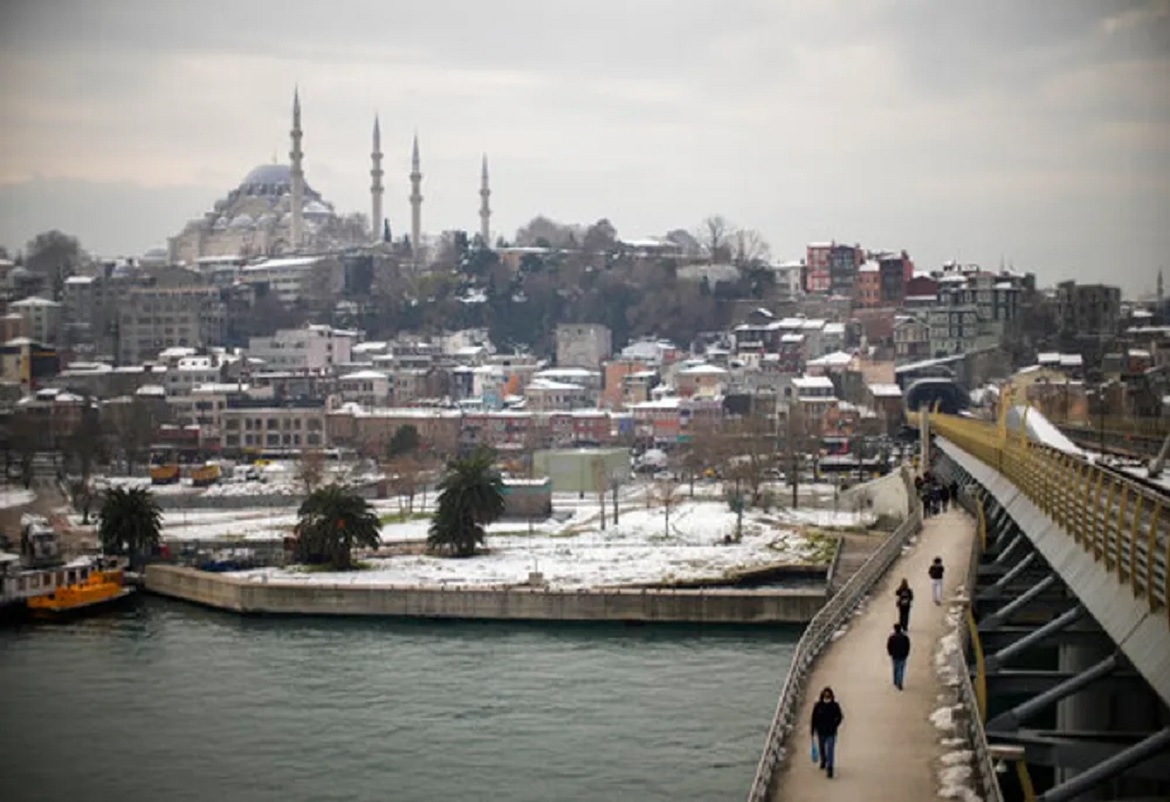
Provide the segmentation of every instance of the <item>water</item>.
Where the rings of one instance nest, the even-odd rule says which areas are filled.
[[[0,800],[116,799],[120,802],[282,800],[707,800],[742,799],[749,786],[797,634],[793,629],[733,629],[297,619],[245,619],[156,599],[144,599],[132,610],[66,624],[0,630]]]

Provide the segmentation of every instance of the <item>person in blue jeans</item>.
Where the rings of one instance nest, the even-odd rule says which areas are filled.
[[[893,683],[897,689],[902,690],[903,686],[906,663],[910,652],[910,640],[899,623],[894,625],[893,632],[889,637],[887,643],[887,651],[891,659],[893,668]]]
[[[811,734],[818,742],[820,762],[820,768],[825,770],[829,778],[834,777],[834,766],[835,746],[838,730],[844,718],[842,710],[835,698],[832,687],[825,687],[822,691],[819,699],[814,705],[811,718]]]

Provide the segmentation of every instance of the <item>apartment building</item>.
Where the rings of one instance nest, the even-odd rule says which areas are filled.
[[[48,299],[36,296],[32,296],[9,304],[10,311],[20,314],[23,319],[27,337],[39,343],[50,345],[59,344],[62,329],[63,309],[61,304]]]
[[[120,304],[117,338],[117,355],[122,364],[137,364],[155,357],[159,352],[171,347],[222,346],[225,333],[226,310],[219,290],[213,287],[192,285],[194,286],[134,288],[130,290],[124,303]]]
[[[271,337],[253,337],[249,339],[248,354],[252,358],[261,360],[266,371],[319,372],[330,370],[336,365],[350,363],[352,359],[352,348],[358,337],[357,333],[335,329],[326,325],[309,325],[303,328],[278,330]]]
[[[315,401],[288,401],[278,402],[266,399],[228,398],[226,408],[219,411],[223,435],[222,444],[225,451],[285,451],[324,447],[327,443],[326,434],[326,413],[323,403]]]

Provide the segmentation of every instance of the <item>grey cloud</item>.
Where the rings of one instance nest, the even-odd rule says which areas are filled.
[[[1051,278],[1067,270],[1112,277],[1129,271],[1138,287],[1170,246],[1166,227],[1143,222],[1170,211],[1169,96],[1170,4],[1043,0],[957,4],[912,0],[600,0],[586,4],[544,0],[299,2],[207,0],[194,4],[117,0],[0,3],[0,96],[8,112],[0,161],[0,241],[17,245],[41,227],[77,224],[83,239],[104,250],[130,251],[153,245],[236,183],[254,163],[286,154],[290,87],[302,84],[310,181],[343,209],[367,208],[369,121],[380,110],[387,157],[387,208],[395,222],[404,214],[409,138],[416,127],[423,137],[427,230],[474,225],[479,153],[492,156],[496,229],[507,234],[537,212],[575,221],[608,216],[629,236],[690,225],[713,210],[763,230],[778,255],[797,255],[807,240],[835,237],[912,250],[922,265],[953,256],[994,262],[1002,251]],[[1120,269],[1111,261],[1121,242],[1130,256]]]

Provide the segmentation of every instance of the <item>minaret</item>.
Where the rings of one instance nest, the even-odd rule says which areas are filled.
[[[421,194],[421,185],[422,175],[420,171],[420,162],[417,132],[413,139],[412,160],[412,167],[410,175],[411,189],[410,201],[412,212],[411,243],[413,266],[418,267],[421,251],[421,206],[423,198]]]
[[[480,228],[481,248],[491,248],[490,231],[490,218],[491,212],[489,204],[490,193],[488,167],[486,154],[482,158],[480,195],[481,201],[479,214],[480,218]]]
[[[376,115],[373,131],[372,166],[370,174],[372,179],[371,190],[371,237],[374,242],[378,241],[383,236],[383,186],[382,182],[383,172],[381,164],[383,156],[380,143],[380,131],[379,120]]]
[[[304,192],[303,153],[301,146],[302,133],[301,126],[301,112],[299,100],[299,90],[294,89],[293,122],[291,133],[292,148],[290,152],[291,200],[291,213],[292,217],[291,234],[292,241],[291,246],[294,251],[299,250],[303,243],[303,214]]]

